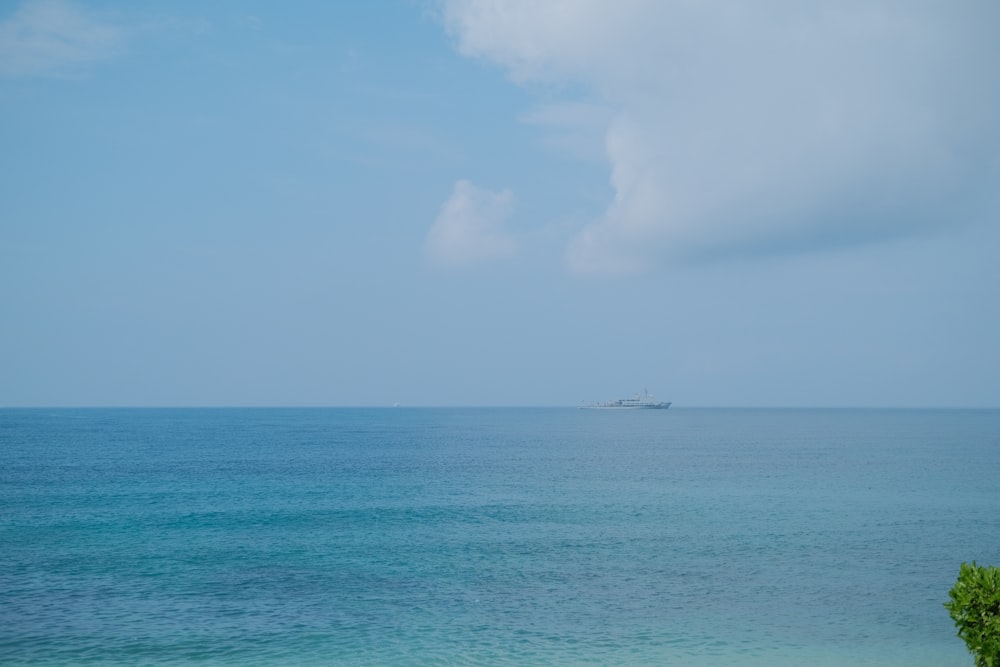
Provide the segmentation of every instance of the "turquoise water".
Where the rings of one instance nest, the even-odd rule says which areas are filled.
[[[672,408],[664,412],[614,412],[565,409],[408,409],[0,410],[0,664],[461,665],[857,665],[946,667],[973,664],[942,605],[963,560],[1000,565],[1000,411],[733,410]]]

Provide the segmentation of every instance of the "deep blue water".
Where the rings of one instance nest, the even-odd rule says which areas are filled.
[[[942,605],[963,561],[1000,565],[1000,411],[838,410],[738,410],[673,408],[667,411],[614,412],[567,409],[328,409],[0,410],[0,664],[24,664],[386,664],[803,665],[956,666],[973,664]]]

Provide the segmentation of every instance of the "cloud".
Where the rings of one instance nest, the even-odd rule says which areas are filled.
[[[583,228],[568,246],[567,261],[576,272],[637,271],[667,260],[810,250],[864,243],[932,230],[974,217],[1000,174],[1000,75],[999,4],[989,0],[951,3],[905,0],[841,0],[801,4],[775,0],[750,3],[722,0],[693,3],[662,0],[445,0],[444,19],[462,54],[496,63],[518,84],[545,84],[547,106],[560,90],[585,91],[588,105],[615,110],[604,126],[604,149],[615,194],[603,215]],[[558,115],[545,114],[548,125]]]
[[[437,265],[447,267],[466,267],[486,261],[512,256],[517,250],[517,241],[503,229],[503,224],[512,211],[513,194],[508,190],[497,192],[479,188],[466,180],[459,180],[455,184],[452,194],[444,204],[425,241],[425,252],[428,258]]]
[[[11,16],[0,23],[0,76],[9,77],[54,76],[70,76],[78,74],[85,65],[114,56],[122,46],[122,33],[118,28],[101,22],[89,16],[70,2],[63,0],[28,0]]]

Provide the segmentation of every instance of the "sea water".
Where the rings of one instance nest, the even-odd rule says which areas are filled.
[[[973,664],[942,605],[963,561],[1000,565],[1000,411],[894,410],[745,410],[591,411],[568,409],[132,409],[0,410],[0,660],[1,664],[460,665],[853,665],[954,667]]]

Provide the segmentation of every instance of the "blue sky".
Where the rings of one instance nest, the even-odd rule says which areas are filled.
[[[113,405],[570,405],[648,390],[679,406],[1000,406],[1000,41],[1000,6],[993,2],[735,2],[458,0],[301,3],[29,0],[0,5],[0,406]]]

